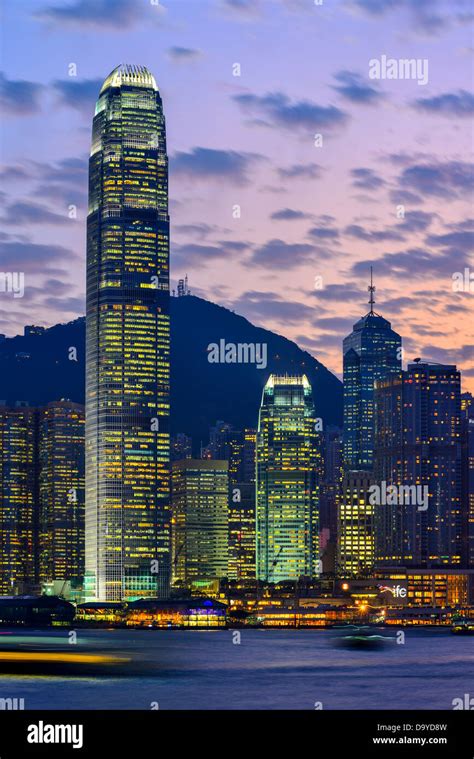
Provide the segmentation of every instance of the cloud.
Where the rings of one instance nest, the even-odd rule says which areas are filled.
[[[260,0],[221,0],[221,7],[225,10],[233,14],[236,18],[240,18],[244,20],[249,20],[260,14],[261,10]]]
[[[271,214],[271,219],[276,220],[284,220],[288,221],[291,220],[304,219],[309,217],[309,214],[305,213],[301,211],[288,208],[284,208]]]
[[[43,20],[86,27],[94,27],[100,30],[107,28],[117,31],[127,31],[144,17],[145,4],[138,3],[134,0],[79,0],[68,5],[49,6],[37,12],[35,16]],[[158,6],[159,11],[163,9]]]
[[[326,332],[338,333],[339,339],[342,340],[341,335],[344,333],[350,333],[357,318],[358,317],[347,317],[329,316],[324,318],[318,317],[313,320],[313,325],[318,328],[322,329]]]
[[[235,151],[218,150],[200,147],[195,147],[189,152],[177,152],[171,157],[170,169],[173,174],[190,178],[207,179],[211,178],[218,179],[229,179],[239,184],[245,184],[248,180],[247,173],[253,163],[263,160],[263,156],[252,153],[243,153]]]
[[[210,235],[214,230],[215,232],[216,227],[205,223],[199,223],[195,224],[188,224],[178,225],[174,226],[174,232],[185,235],[190,235],[198,238],[203,239]]]
[[[289,244],[280,239],[272,239],[254,251],[251,258],[251,263],[257,266],[267,268],[268,270],[275,269],[285,270],[295,268],[310,261],[314,257],[316,250],[314,246],[307,244]]]
[[[445,6],[449,14],[451,11],[451,5],[463,5],[463,0],[452,0],[446,5],[435,0],[352,0],[352,5],[364,11],[368,14],[374,17],[382,17],[392,11],[401,10],[405,10],[409,12],[410,16],[410,26],[420,32],[431,35],[447,28],[449,24],[449,16],[442,11]]]
[[[471,117],[474,113],[474,94],[465,90],[459,90],[458,92],[446,93],[429,98],[422,98],[418,99],[412,103],[413,107],[419,110],[444,116],[460,118],[465,117]]]
[[[384,99],[385,95],[379,90],[368,84],[360,74],[348,71],[341,71],[334,75],[339,84],[333,86],[333,89],[340,93],[345,99],[353,103],[359,104],[372,105]]]
[[[451,200],[464,196],[474,188],[474,179],[473,164],[457,161],[444,162],[446,163],[418,164],[405,168],[399,178],[399,186],[402,191],[407,187],[409,191],[414,190],[422,195],[440,197],[446,200]]]
[[[68,270],[71,264],[77,257],[72,251],[58,245],[51,245],[17,242],[7,242],[0,245],[0,257],[3,271],[20,271],[33,274],[42,274],[46,273],[53,274],[64,273],[64,269],[57,269],[56,266],[61,265]]]
[[[177,63],[194,61],[202,56],[201,50],[177,46],[175,46],[168,49],[167,52],[168,57],[173,61]]]
[[[280,92],[272,92],[262,96],[251,94],[240,94],[233,96],[234,101],[238,103],[244,110],[263,118],[266,126],[287,129],[292,131],[299,130],[321,130],[330,131],[345,125],[349,115],[335,106],[322,106],[309,101],[298,101],[292,102],[288,96]]]
[[[301,179],[299,178],[317,179],[321,177],[322,167],[315,163],[309,163],[307,164],[294,164],[286,168],[278,168],[277,171],[279,175],[282,179]]]
[[[79,297],[70,296],[62,298],[58,297],[48,297],[43,301],[43,305],[54,311],[81,316],[85,313],[85,296]]]
[[[59,214],[55,213],[43,206],[27,201],[18,201],[13,203],[6,209],[5,214],[2,220],[4,224],[13,225],[45,224],[62,225],[71,222],[66,212],[67,208],[64,203],[64,214]]]
[[[366,292],[362,289],[353,286],[348,284],[331,284],[323,286],[323,289],[314,291],[310,294],[316,297],[318,301],[321,300],[337,303],[360,302],[366,297]],[[365,272],[364,271],[363,279],[370,277],[370,263],[369,266]]]
[[[32,193],[36,197],[52,201],[62,208],[71,204],[81,207],[85,207],[87,203],[88,173],[88,163],[86,158],[64,158],[53,164],[34,162],[28,164],[29,175],[38,182]]]
[[[359,225],[349,225],[344,229],[345,234],[351,237],[371,243],[377,243],[387,241],[402,241],[405,239],[403,235],[396,231],[392,230],[371,231],[366,229]]]
[[[0,105],[5,114],[15,116],[30,116],[40,110],[40,96],[43,89],[42,85],[32,82],[24,80],[10,80],[0,71]]]
[[[380,177],[370,168],[361,167],[350,170],[354,181],[352,182],[353,186],[360,189],[371,190],[379,189],[381,187],[385,184],[384,180]]]
[[[248,318],[257,320],[261,318],[268,319],[288,324],[298,324],[314,315],[314,308],[306,305],[300,302],[283,300],[280,295],[272,292],[265,292],[249,291],[244,293],[231,304],[232,308],[243,313]]]
[[[403,0],[354,0],[353,4],[372,15],[380,16],[384,14],[388,11],[399,7]]]
[[[87,80],[80,80],[72,77],[68,80],[56,80],[53,84],[54,89],[58,95],[59,103],[79,111],[88,117],[92,119],[94,112],[94,107],[104,80],[99,79]]]
[[[218,245],[209,244],[205,245],[195,243],[191,243],[182,245],[175,245],[172,250],[171,261],[173,267],[190,269],[204,266],[211,261],[219,259],[228,258],[248,247],[243,243],[221,241]]]
[[[429,235],[426,239],[426,244],[435,247],[444,247],[455,248],[463,251],[466,253],[471,253],[474,249],[474,235],[472,231],[465,230],[467,231],[460,231],[439,235]]]
[[[424,200],[421,196],[416,194],[409,191],[399,189],[390,191],[390,198],[392,202],[396,205],[402,205],[407,204],[416,205],[423,204]]]
[[[427,227],[431,225],[434,220],[439,217],[434,213],[429,213],[419,210],[405,212],[405,218],[398,221],[397,226],[402,232],[415,232],[424,231]]]
[[[22,166],[12,165],[11,166],[5,165],[0,171],[0,177],[4,182],[19,181],[27,180],[31,178],[31,174]]]
[[[407,250],[393,253],[386,253],[377,259],[361,261],[352,266],[352,276],[365,276],[369,266],[373,265],[377,275],[384,275],[411,280],[418,277],[451,277],[454,271],[462,271],[467,264],[465,253],[459,249],[449,248],[438,255],[421,248],[412,248]]]
[[[339,231],[336,229],[325,227],[313,227],[307,232],[310,236],[318,240],[322,240],[335,241],[339,236]]]

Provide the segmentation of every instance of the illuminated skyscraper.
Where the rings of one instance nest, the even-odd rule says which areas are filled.
[[[354,325],[353,330],[343,341],[344,424],[344,462],[346,470],[355,470],[370,469],[373,464],[374,434],[374,393],[376,381],[401,368],[401,337],[391,329],[391,324],[373,310],[375,288],[371,281],[370,290],[370,312]]]
[[[322,560],[325,572],[334,572],[336,555],[338,519],[343,473],[343,454],[342,429],[334,426],[327,426],[324,430],[322,444],[322,475],[320,491],[320,535]]]
[[[339,531],[337,547],[337,573],[344,577],[363,577],[369,575],[374,566],[375,548],[374,523],[374,507],[370,502],[370,487],[373,482],[371,471],[363,470],[350,470],[345,474],[342,484],[342,490],[338,505],[339,523]]]
[[[228,499],[229,495],[228,462],[221,460],[193,459],[185,459],[173,462],[172,470],[173,554],[173,581],[188,588],[226,577],[228,561]]]
[[[474,568],[474,399],[470,393],[463,393],[461,397],[461,424],[462,446],[462,488],[463,542],[463,568]]]
[[[0,408],[0,595],[6,595],[27,592],[37,580],[36,551],[38,492],[37,491],[37,410],[28,408],[20,408],[14,409]]]
[[[318,477],[320,462],[319,437],[316,431],[316,420],[311,386],[305,376],[284,376],[270,375],[263,391],[259,417],[256,452],[256,544],[257,577],[263,581],[275,582],[298,578],[302,576],[313,577],[320,574],[319,556]]]
[[[401,369],[401,337],[391,329],[391,323],[374,311],[374,287],[371,273],[369,312],[354,325],[353,330],[343,341],[343,398],[344,430],[343,434],[344,468],[344,481],[339,510],[338,572],[344,576],[365,576],[374,564],[374,537],[373,508],[369,501],[369,493],[363,493],[363,487],[370,485],[374,459],[375,412],[374,405],[375,382]]]
[[[387,492],[387,486],[396,486],[397,490],[388,498],[381,493],[374,506],[376,531],[376,560],[378,566],[408,566],[423,567],[460,566],[463,555],[463,524],[461,494],[462,466],[460,395],[460,375],[455,366],[416,361],[408,366],[407,370],[378,381],[376,390],[377,438],[375,465],[375,484]]]
[[[169,379],[170,373],[168,163],[162,101],[153,75],[143,66],[120,65],[106,78],[98,97],[94,119],[89,172],[89,205],[87,247],[86,385],[86,597],[110,601],[167,594],[169,583],[169,458]]]
[[[229,469],[230,494],[229,501],[229,549],[228,578],[232,580],[247,580],[255,578],[255,542],[256,538],[255,521],[255,465],[256,429],[246,428],[238,438],[234,437],[230,448]]]
[[[38,531],[39,561],[39,580],[42,586],[46,585],[54,591],[64,593],[67,581],[76,587],[83,581],[84,569],[84,406],[68,401],[52,402],[39,412],[39,527]]]

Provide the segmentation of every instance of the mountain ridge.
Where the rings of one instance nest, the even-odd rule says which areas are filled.
[[[270,373],[287,374],[305,373],[312,386],[317,416],[322,418],[324,424],[342,424],[342,383],[320,362],[292,341],[269,330],[254,325],[248,320],[224,307],[193,295],[171,298],[171,433],[184,432],[193,437],[195,444],[207,441],[209,426],[221,419],[238,427],[256,427],[262,390]],[[42,335],[20,336],[5,339],[0,345],[0,400],[12,406],[18,401],[26,401],[35,406],[64,397],[84,404],[85,316],[72,321],[47,328]],[[209,363],[208,345],[219,342],[222,338],[228,343],[267,343],[267,367],[260,369],[249,363]],[[78,360],[69,360],[74,354],[73,347]]]

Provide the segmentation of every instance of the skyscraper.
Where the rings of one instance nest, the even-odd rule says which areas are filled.
[[[339,531],[337,547],[337,573],[345,577],[363,577],[369,574],[374,567],[375,551],[374,520],[374,507],[370,502],[370,488],[373,483],[372,474],[369,470],[349,470],[344,475],[338,511],[339,515]]]
[[[356,470],[369,469],[373,466],[374,433],[374,393],[376,381],[401,368],[401,337],[391,329],[391,323],[373,311],[375,286],[371,283],[369,288],[370,296],[370,311],[354,325],[353,330],[343,341],[344,425],[344,459],[346,471],[350,469]]]
[[[461,397],[461,425],[462,447],[462,510],[463,532],[463,566],[474,568],[474,399],[470,393],[463,393]]]
[[[325,572],[334,572],[335,568],[337,540],[338,519],[343,473],[343,444],[342,429],[334,426],[327,426],[324,430],[322,437],[322,474],[320,490],[320,534],[322,559]]]
[[[166,148],[165,122],[160,94],[153,75],[143,66],[120,65],[106,78],[99,94],[94,118],[89,173],[89,210],[87,232],[86,393],[86,598],[115,600],[167,594],[169,582],[170,521],[169,505],[169,379],[170,373],[168,163]]]
[[[370,494],[362,492],[363,485],[370,486],[374,457],[374,436],[375,432],[374,397],[376,381],[401,369],[401,336],[392,330],[390,322],[374,311],[374,287],[371,274],[369,312],[354,325],[353,330],[343,341],[343,352],[344,476],[344,482],[339,512],[338,572],[343,575],[365,575],[374,566],[374,536],[373,509],[368,499]]]
[[[255,463],[256,429],[246,428],[239,438],[233,438],[230,448],[229,469],[229,483],[230,487],[229,508],[229,549],[228,578],[232,580],[249,580],[255,578],[255,542],[256,538],[255,523]]]
[[[380,495],[374,503],[376,531],[376,560],[378,566],[408,566],[425,567],[460,566],[462,554],[461,475],[460,375],[455,366],[418,361],[408,365],[408,369],[378,382],[376,391],[377,437],[374,483],[380,488]],[[388,486],[395,486],[396,490],[388,490]]]
[[[306,376],[279,376],[271,374],[264,388],[259,416],[256,453],[256,543],[257,577],[263,581],[275,582],[319,575],[319,541],[318,488],[320,460],[319,437],[316,428],[315,411],[311,386]]]
[[[43,587],[48,585],[58,592],[63,592],[68,581],[77,587],[82,582],[84,573],[84,407],[79,404],[64,400],[50,403],[39,412],[39,523],[38,528],[39,580]]]
[[[37,472],[37,410],[29,408],[0,408],[0,595],[6,595],[27,592],[37,580],[36,546],[37,530],[38,483]]]
[[[184,459],[172,463],[172,534],[173,556],[173,581],[188,588],[226,577],[228,566],[228,499],[229,495],[228,462],[221,460],[193,459]]]

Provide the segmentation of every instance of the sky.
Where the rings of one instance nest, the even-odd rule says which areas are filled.
[[[87,205],[87,166],[94,106],[102,81],[120,62],[146,65],[154,75],[163,98],[170,163],[171,270],[172,289],[187,272],[191,292],[235,311],[255,323],[292,339],[341,377],[343,338],[369,309],[367,287],[373,266],[378,310],[403,337],[404,363],[416,357],[455,364],[463,371],[463,389],[474,391],[473,302],[474,298],[472,128],[474,114],[472,8],[470,0],[203,0],[201,0],[3,0],[0,95],[3,117],[0,132],[1,272],[24,272],[24,297],[0,291],[0,332],[10,336],[21,333],[25,324],[51,325],[74,319],[85,311],[85,236]],[[421,75],[403,79],[404,69],[391,67],[392,77],[371,78],[382,59],[415,59]]]

